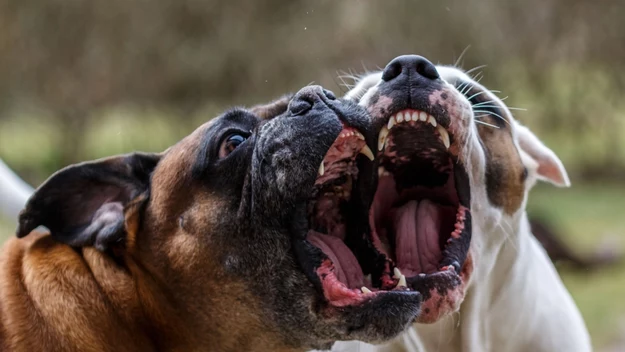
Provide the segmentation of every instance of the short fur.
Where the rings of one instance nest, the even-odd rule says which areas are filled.
[[[234,109],[207,123],[161,154],[134,153],[70,166],[52,175],[32,196],[20,216],[18,238],[10,239],[2,249],[0,267],[0,351],[289,351],[328,347],[339,338],[383,341],[405,329],[419,312],[419,295],[389,295],[360,307],[331,308],[300,266],[294,248],[307,234],[305,209],[321,161],[345,124],[366,130],[367,114],[353,103],[342,101],[315,85],[276,102],[250,110]],[[225,157],[220,153],[222,142],[234,133],[248,138]],[[39,233],[34,229],[43,224],[51,233]]]
[[[457,313],[442,317],[433,324],[418,324],[390,344],[377,347],[356,342],[336,343],[334,351],[545,351],[574,351],[585,352],[591,350],[589,335],[579,312],[545,252],[531,232],[525,209],[528,193],[537,180],[544,180],[559,186],[569,186],[569,179],[559,159],[531,131],[514,120],[504,103],[488,90],[456,68],[438,66],[441,79],[456,87],[457,91],[452,98],[458,101],[472,97],[470,105],[491,101],[481,106],[488,106],[487,112],[474,112],[465,117],[471,121],[478,120],[496,126],[491,127],[475,123],[470,123],[465,151],[472,165],[470,169],[473,219],[473,235],[471,247],[474,269],[464,300]],[[375,102],[387,99],[386,107],[393,103],[389,93],[381,93],[381,73],[374,73],[364,78],[346,95],[372,110],[381,105]],[[419,87],[411,87],[412,95],[419,91]]]

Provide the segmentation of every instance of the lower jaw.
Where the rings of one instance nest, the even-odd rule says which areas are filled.
[[[469,252],[459,275],[452,271],[445,271],[433,273],[418,281],[409,282],[415,291],[419,291],[423,296],[423,302],[421,307],[421,311],[414,323],[430,324],[435,323],[442,318],[459,310],[461,304],[464,300],[466,292],[467,284],[473,271],[473,258]]]

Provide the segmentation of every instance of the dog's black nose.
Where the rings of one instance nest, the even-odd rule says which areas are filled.
[[[401,75],[409,75],[416,74],[431,80],[435,80],[439,78],[439,74],[434,65],[424,57],[413,55],[403,55],[392,60],[386,67],[383,72],[382,79],[387,82],[392,80]]]
[[[307,86],[309,87],[302,88],[291,100],[288,108],[291,114],[296,115],[301,115],[307,112],[317,103],[324,102],[328,100],[335,100],[336,96],[330,91],[319,86]]]

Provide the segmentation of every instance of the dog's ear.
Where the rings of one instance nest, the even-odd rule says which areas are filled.
[[[249,110],[255,115],[264,120],[273,118],[287,111],[288,105],[290,101],[294,94],[287,94],[277,99],[270,103],[266,104],[256,105]]]
[[[551,183],[559,187],[570,187],[570,181],[567,173],[562,163],[555,153],[541,142],[537,136],[526,127],[516,123],[516,129],[519,146],[525,154],[535,161],[536,172],[538,179]]]
[[[142,203],[149,195],[151,174],[160,159],[160,154],[133,153],[74,165],[64,168],[53,175],[35,191],[20,214],[17,236],[22,238],[39,226],[44,226],[49,229],[53,238],[74,247],[93,246],[100,250],[106,250],[111,245],[121,243],[125,237],[128,219],[124,216],[131,210],[135,214],[138,203]],[[132,227],[137,222],[132,222]]]

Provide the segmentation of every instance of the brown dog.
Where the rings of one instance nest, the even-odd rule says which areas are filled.
[[[70,166],[56,173],[35,192],[20,216],[17,237],[8,241],[2,250],[0,272],[0,351],[274,351],[327,348],[338,339],[357,339],[374,342],[388,339],[406,328],[417,316],[421,300],[419,293],[392,290],[364,293],[354,286],[363,283],[364,272],[350,261],[356,255],[361,263],[373,263],[369,252],[352,230],[360,231],[357,215],[367,210],[362,201],[350,195],[352,182],[362,188],[372,174],[370,145],[376,145],[375,136],[366,134],[368,120],[362,107],[337,99],[329,92],[315,86],[302,89],[292,100],[282,99],[271,105],[248,110],[234,109],[206,124],[162,154],[130,154]],[[336,202],[350,202],[351,207],[336,208],[336,222],[320,224],[324,215],[312,215],[315,231],[310,233],[311,210],[322,193],[325,205],[333,195],[331,189],[341,194]],[[350,246],[319,233],[322,229],[350,241]],[[49,228],[50,234],[32,231],[41,225]],[[343,277],[346,273],[359,275],[350,282]],[[356,179],[358,169],[363,177]]]

